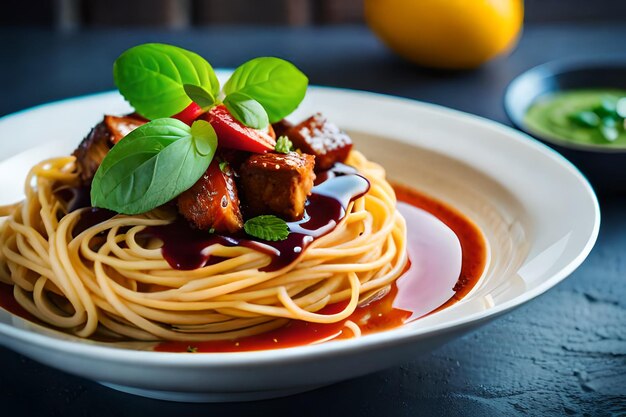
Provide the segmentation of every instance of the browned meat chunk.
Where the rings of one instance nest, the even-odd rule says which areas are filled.
[[[106,115],[104,120],[95,126],[83,140],[73,154],[76,158],[76,162],[80,170],[80,177],[82,182],[86,184],[90,182],[102,161],[112,146],[128,133],[147,121],[138,117],[130,116],[119,117]]]
[[[73,154],[76,158],[76,162],[79,168],[81,180],[85,183],[89,183],[106,155],[112,146],[110,133],[104,122],[101,122],[91,130],[87,137],[85,137]]]
[[[286,154],[269,153],[252,155],[241,167],[240,176],[240,190],[246,205],[246,214],[253,216],[264,214],[274,214],[287,220],[292,221],[302,218],[306,199],[310,193],[316,176],[313,171],[315,160],[313,156],[294,152]]]
[[[217,232],[226,233],[235,233],[243,227],[243,222],[233,173],[228,164],[223,163],[221,170],[219,161],[215,157],[206,172],[192,187],[181,194],[177,200],[179,212],[194,225],[200,229],[205,230],[213,229]]]
[[[315,156],[315,171],[321,171],[331,168],[335,162],[343,162],[347,157],[352,147],[352,142],[349,136],[343,132],[334,124],[327,121],[321,114],[318,113],[313,116],[294,126],[287,131],[287,135],[293,143],[295,149],[299,149],[301,152]]]
[[[105,115],[104,121],[110,132],[112,144],[115,144],[121,140],[125,136],[132,131],[143,124],[147,123],[147,120],[138,117],[130,116],[125,116],[121,117],[117,116]]]

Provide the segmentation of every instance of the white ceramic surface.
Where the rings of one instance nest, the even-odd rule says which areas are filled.
[[[286,395],[366,374],[407,361],[467,332],[541,294],[569,275],[587,256],[597,238],[600,216],[597,200],[589,184],[571,164],[554,152],[523,134],[493,122],[437,106],[375,94],[324,88],[311,88],[304,102],[292,118],[298,120],[320,110],[354,137],[357,148],[386,167],[390,178],[423,191],[454,206],[474,220],[484,232],[490,247],[490,261],[480,284],[462,301],[447,309],[396,329],[353,339],[272,351],[206,354],[164,353],[143,351],[131,344],[124,347],[80,339],[27,322],[0,309],[0,344],[53,367],[100,382],[110,387],[135,394],[177,401],[231,401],[260,399]],[[0,204],[21,199],[22,181],[30,166],[44,157],[62,155],[70,152],[104,113],[120,114],[130,109],[117,93],[104,93],[41,106],[0,119]]]

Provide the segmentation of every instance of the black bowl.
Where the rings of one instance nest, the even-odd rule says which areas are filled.
[[[515,126],[550,146],[575,164],[587,177],[595,188],[602,191],[626,191],[626,148],[605,147],[601,145],[591,145],[579,144],[534,132],[524,123],[524,117],[529,107],[539,98],[547,94],[563,90],[596,88],[617,89],[626,89],[626,62],[555,61],[538,66],[525,72],[513,80],[506,89],[504,100],[505,111]]]

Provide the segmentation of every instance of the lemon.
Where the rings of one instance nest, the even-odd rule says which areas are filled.
[[[365,0],[365,16],[370,27],[390,48],[403,57],[420,65],[437,68],[460,69],[474,68],[495,57],[511,50],[517,41],[523,23],[523,0]]]

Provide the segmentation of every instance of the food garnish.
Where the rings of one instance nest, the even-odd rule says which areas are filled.
[[[244,229],[247,234],[251,236],[270,241],[278,241],[286,239],[289,233],[288,225],[285,221],[274,215],[259,215],[261,216],[254,217],[246,221],[244,225]]]
[[[176,119],[165,118],[154,120],[133,130],[109,151],[93,178],[91,189],[91,200],[93,206],[105,208],[124,214],[138,214],[147,212],[169,201],[193,185],[207,169],[217,148],[217,137],[213,128],[208,122],[201,120],[195,121],[191,127]]]
[[[243,94],[260,103],[267,113],[270,123],[278,122],[293,112],[303,100],[308,84],[308,78],[291,63],[275,57],[257,57],[243,64],[236,69],[224,86],[224,93],[228,96],[235,93]]]
[[[114,79],[121,93],[139,115],[151,121],[135,129],[96,162],[100,164],[91,184],[91,204],[125,214],[137,214],[149,211],[171,200],[195,184],[209,166],[218,146],[258,153],[273,151],[276,145],[270,122],[281,120],[298,106],[304,97],[308,83],[308,78],[292,64],[279,58],[269,57],[256,58],[238,67],[225,85],[221,101],[219,82],[211,65],[198,54],[170,45],[152,43],[136,46],[123,53],[114,64]],[[101,154],[108,151],[108,144]]]
[[[276,142],[276,145],[274,149],[276,152],[286,154],[293,150],[293,144],[289,139],[288,137],[283,135],[278,138]]]
[[[184,89],[186,84],[200,87],[209,92],[213,97],[217,97],[219,90],[219,82],[211,65],[203,58],[197,54],[175,46],[155,43],[149,43],[136,46],[127,50],[115,61],[113,69],[114,81],[120,92],[139,114],[150,120],[172,116],[182,111],[193,102]]]

